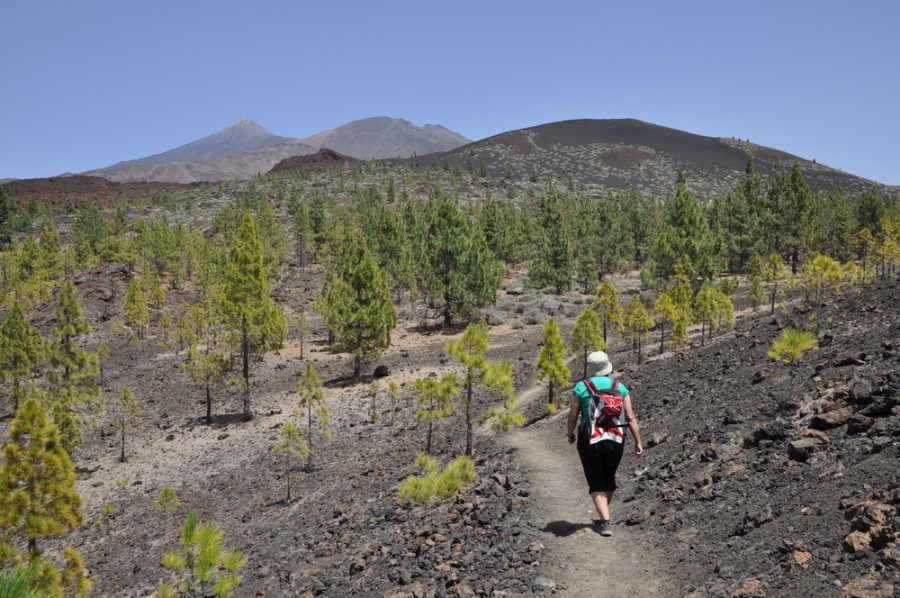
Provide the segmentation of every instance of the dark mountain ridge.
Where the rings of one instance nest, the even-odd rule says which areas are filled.
[[[765,180],[771,176],[778,161],[788,166],[798,161],[812,191],[821,191],[833,186],[853,195],[880,184],[779,150],[736,139],[703,136],[633,119],[579,119],[546,124],[503,133],[449,151],[420,157],[420,162],[439,161],[454,165],[484,165],[494,177],[547,179],[597,185],[612,189],[631,189],[654,196],[664,197],[673,194],[678,173],[684,174],[692,191],[704,198],[727,192],[744,172],[748,157],[752,157],[759,172]]]

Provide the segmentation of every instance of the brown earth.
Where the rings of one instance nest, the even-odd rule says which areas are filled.
[[[521,291],[511,282],[490,312],[491,357],[510,359],[528,426],[500,437],[481,430],[476,445],[478,480],[457,497],[429,507],[397,504],[394,488],[405,476],[416,473],[415,454],[424,447],[425,426],[417,422],[406,394],[393,409],[382,392],[376,403],[377,420],[369,419],[368,382],[350,383],[350,358],[327,349],[320,321],[302,353],[296,339],[252,365],[253,421],[243,423],[235,390],[216,388],[213,425],[203,423],[203,393],[180,368],[186,353],[158,345],[154,336],[137,343],[112,332],[131,273],[122,268],[98,267],[77,278],[78,290],[94,331],[83,342],[90,349],[105,341],[113,351],[105,367],[104,393],[109,402],[130,386],[143,408],[140,428],[128,431],[126,464],[118,462],[119,441],[105,416],[74,455],[89,524],[69,534],[63,543],[79,547],[92,573],[97,596],[147,596],[167,574],[158,563],[164,550],[175,547],[181,523],[191,507],[224,529],[227,545],[242,549],[249,560],[238,596],[499,596],[558,595],[825,596],[890,595],[898,585],[900,378],[900,286],[894,279],[846,291],[813,312],[799,298],[787,313],[754,312],[738,298],[742,316],[735,329],[678,355],[645,348],[653,357],[641,365],[617,336],[609,353],[633,394],[647,449],[640,460],[628,455],[620,469],[612,539],[585,530],[594,517],[574,452],[563,437],[564,417],[547,417],[534,369],[546,316],[555,315],[566,332],[591,297],[572,293],[562,298]],[[286,467],[270,449],[296,406],[296,382],[306,360],[312,361],[326,384],[335,438],[315,445],[313,470],[294,483],[292,503],[285,503]],[[375,364],[389,367],[381,387],[457,368],[442,349],[455,335],[423,327],[411,312],[396,329],[391,347]],[[820,347],[808,352],[797,369],[798,391],[789,396],[790,371],[766,357],[766,348],[785,325],[806,326],[812,313],[829,326]],[[289,312],[310,304],[321,279],[321,269],[288,265],[275,293]],[[464,431],[458,416],[437,424],[435,454],[445,462],[464,448]],[[184,504],[169,515],[152,506],[162,487],[173,487]],[[36,311],[34,321],[45,334],[53,322],[52,303]],[[170,290],[171,307],[194,297],[189,289]],[[623,294],[635,286],[633,279],[611,278]],[[101,515],[103,504],[115,507],[111,517]],[[62,543],[47,542],[51,554]]]

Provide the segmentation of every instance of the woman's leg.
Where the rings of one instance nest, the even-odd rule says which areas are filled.
[[[596,510],[600,519],[606,521],[610,519],[609,505],[610,505],[613,499],[614,491],[604,491],[600,492],[590,493]]]

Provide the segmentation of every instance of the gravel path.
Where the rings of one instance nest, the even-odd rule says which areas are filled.
[[[515,456],[525,465],[533,490],[531,522],[540,532],[551,577],[545,581],[548,590],[555,586],[557,594],[568,596],[662,596],[667,585],[659,567],[657,557],[640,546],[636,534],[620,522],[616,524],[616,516],[624,512],[621,502],[612,504],[613,536],[605,539],[592,530],[592,522],[597,516],[587,491],[576,449],[567,443],[565,437],[565,411],[505,435],[505,442],[516,451]],[[543,389],[537,386],[520,395],[520,403],[537,400]],[[624,460],[618,474],[620,487],[630,483],[620,478],[628,471]]]

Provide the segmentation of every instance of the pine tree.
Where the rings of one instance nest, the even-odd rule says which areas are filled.
[[[275,213],[271,203],[267,197],[262,197],[256,207],[254,224],[260,244],[263,260],[273,277],[289,251],[289,244],[281,225],[276,219]]]
[[[814,304],[819,304],[822,300],[826,289],[836,293],[840,289],[844,276],[843,268],[836,260],[822,255],[818,255],[814,258],[806,262],[803,269],[803,282],[807,289],[807,301]]]
[[[693,299],[693,292],[691,283],[686,273],[679,262],[676,263],[673,276],[668,286],[668,293],[676,307],[680,320],[684,322],[686,326],[694,322]]]
[[[499,203],[491,195],[482,205],[477,218],[478,225],[481,229],[488,247],[497,258],[504,262],[511,262],[514,257],[512,233],[510,229],[511,223],[507,220]]]
[[[125,449],[126,439],[126,432],[129,427],[135,427],[135,417],[140,413],[141,409],[136,400],[133,393],[129,387],[124,387],[121,394],[114,403],[114,409],[112,422],[114,427],[118,428],[120,432],[120,462],[126,462],[126,453]]]
[[[619,297],[617,291],[611,284],[604,282],[599,285],[592,307],[602,325],[604,343],[608,343],[608,335],[609,325],[621,330],[622,324],[623,311],[619,303]]]
[[[287,326],[282,311],[276,307],[270,296],[266,271],[252,218],[245,214],[231,245],[223,281],[222,308],[230,331],[237,333],[241,344],[242,370],[243,417],[246,422],[253,418],[250,395],[250,356],[271,347],[280,346]]]
[[[301,462],[309,457],[310,451],[309,445],[303,439],[297,425],[293,422],[286,422],[283,426],[280,435],[279,442],[272,447],[273,452],[282,455],[287,463],[285,476],[286,480],[286,503],[291,503],[291,482],[297,475],[295,462]]]
[[[137,331],[137,338],[143,338],[144,332],[149,326],[150,321],[148,304],[142,289],[141,280],[135,276],[130,282],[122,303],[127,325]]]
[[[9,534],[27,541],[31,555],[38,554],[37,540],[63,534],[83,523],[83,517],[80,511],[83,502],[75,487],[75,471],[54,424],[49,420],[39,399],[29,397],[23,401],[10,427],[9,440],[3,449],[4,460],[0,468],[0,536]]]
[[[306,424],[302,430],[306,435],[306,444],[308,449],[306,469],[312,472],[313,464],[314,438],[318,435],[327,441],[330,435],[326,427],[330,418],[330,414],[324,393],[323,386],[315,369],[311,363],[307,362],[304,372],[298,385],[299,409],[306,412]]]
[[[511,369],[509,362],[491,362],[486,358],[489,347],[487,325],[483,323],[470,324],[458,340],[450,343],[446,347],[446,353],[459,360],[465,367],[465,373],[462,382],[464,392],[461,402],[465,410],[466,434],[466,455],[470,457],[474,455],[473,412],[474,393],[478,385],[509,400],[513,395]]]
[[[575,263],[572,245],[570,228],[565,216],[563,202],[551,184],[548,193],[541,198],[539,205],[540,230],[538,232],[538,252],[533,261],[528,275],[530,284],[536,287],[552,286],[557,295],[571,289]]]
[[[772,344],[767,352],[768,356],[774,360],[783,362],[790,367],[791,375],[790,392],[789,396],[792,397],[794,392],[794,379],[796,374],[797,364],[806,352],[816,347],[818,342],[816,336],[808,331],[789,328],[785,328]]]
[[[630,338],[637,353],[637,361],[639,365],[642,361],[642,348],[643,342],[653,324],[652,320],[647,313],[640,295],[633,295],[626,308],[623,321],[626,337]]]
[[[809,222],[813,199],[810,189],[803,175],[798,162],[793,162],[790,178],[790,187],[791,191],[787,196],[790,200],[783,208],[780,230],[790,256],[791,267],[793,276],[797,274],[799,270],[800,258],[804,239]]]
[[[701,347],[705,342],[705,333],[707,329],[711,329],[713,321],[717,314],[718,305],[716,294],[718,292],[712,284],[705,284],[698,293],[695,299],[695,312],[701,323]]]
[[[30,326],[20,303],[16,301],[11,307],[6,318],[0,326],[0,380],[11,384],[9,396],[13,412],[17,411],[22,393],[23,383],[27,382],[33,375],[42,353],[42,342],[39,332]]]
[[[536,366],[538,371],[538,378],[541,382],[546,379],[548,383],[548,397],[547,408],[552,413],[562,406],[558,404],[555,389],[556,385],[561,388],[568,385],[571,372],[565,363],[564,356],[565,352],[560,331],[555,319],[550,317],[544,328],[544,338]]]
[[[176,329],[180,340],[189,339],[191,343],[188,352],[188,361],[180,366],[191,375],[192,382],[204,389],[206,406],[206,424],[212,424],[212,388],[222,382],[228,369],[229,363],[227,352],[221,343],[220,332],[217,322],[219,315],[216,311],[216,306],[210,295],[205,295],[201,301],[190,308],[188,316],[180,318]]]
[[[864,229],[868,229],[872,235],[877,236],[881,234],[881,223],[886,214],[886,203],[884,198],[878,190],[874,189],[869,189],[858,196],[855,208],[857,224],[860,230]]]
[[[311,326],[307,312],[302,308],[293,319],[293,325],[296,337],[299,342],[300,353],[298,357],[302,360],[304,357],[304,343],[311,331]]]
[[[678,183],[675,196],[667,202],[665,223],[658,237],[657,255],[658,275],[667,280],[674,272],[675,263],[680,260],[690,280],[701,278],[712,279],[719,269],[717,258],[720,247],[720,241],[710,230],[705,215],[695,196],[687,190],[685,183],[682,181]]]
[[[157,591],[158,598],[195,597],[212,595],[218,598],[230,598],[241,580],[238,572],[246,565],[247,561],[239,550],[227,551],[223,548],[224,533],[212,523],[200,524],[198,511],[191,511],[182,529],[180,540],[181,546],[177,549],[167,551],[163,556],[162,565],[173,572],[172,579],[161,583]]]
[[[764,279],[771,284],[771,289],[770,293],[771,301],[770,315],[774,313],[777,295],[778,295],[778,283],[786,278],[784,266],[781,256],[777,253],[771,253],[765,264],[764,275]]]
[[[469,317],[477,308],[494,302],[500,279],[499,263],[489,249],[483,235],[478,227],[472,224],[469,218],[444,197],[436,196],[430,200],[428,211],[428,222],[425,230],[422,259],[419,264],[423,271],[423,284],[428,306],[442,314],[443,327],[450,328],[454,319]]]
[[[337,282],[340,286],[339,299],[336,304],[328,306],[333,315],[330,324],[334,332],[338,346],[354,356],[353,377],[358,378],[361,373],[362,363],[371,361],[381,354],[390,344],[391,334],[398,320],[385,278],[363,240],[358,234],[346,241],[348,245],[344,250],[344,258],[340,260]]]
[[[657,297],[653,310],[657,317],[657,325],[660,331],[660,354],[664,353],[665,341],[665,333],[667,325],[674,327],[679,318],[679,313],[677,307],[671,297],[666,293],[662,293]]]
[[[770,223],[771,217],[764,213],[765,203],[762,196],[760,177],[756,170],[752,157],[748,157],[745,173],[731,191],[722,196],[714,197],[709,216],[710,226],[722,240],[723,253],[733,271],[744,271],[747,261],[755,251],[764,250],[762,230],[766,223]]]
[[[582,378],[586,378],[588,374],[587,369],[587,356],[591,351],[605,350],[607,346],[602,334],[596,312],[589,306],[578,317],[572,331],[569,342],[569,347],[572,353],[580,356],[583,368]]]
[[[90,325],[84,317],[77,291],[72,281],[66,281],[59,290],[55,313],[57,323],[51,330],[50,359],[51,365],[58,368],[47,375],[52,387],[50,394],[53,420],[60,434],[64,448],[70,452],[83,441],[82,430],[102,408],[102,396],[100,387],[96,381],[99,375],[98,355],[82,350],[76,342],[78,336],[90,333]]]
[[[292,215],[292,230],[294,238],[295,249],[300,267],[307,266],[311,260],[315,247],[308,203],[304,201],[298,201]]]
[[[455,409],[454,400],[459,394],[460,390],[458,376],[453,372],[445,374],[440,380],[428,378],[418,379],[413,382],[413,391],[416,401],[416,419],[428,421],[425,452],[431,455],[434,421],[449,416]]]

